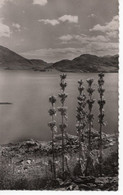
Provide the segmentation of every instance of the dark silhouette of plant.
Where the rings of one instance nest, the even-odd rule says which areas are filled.
[[[56,179],[56,174],[55,161],[54,146],[55,142],[54,144],[55,132],[57,131],[56,122],[54,119],[55,114],[56,116],[56,111],[55,107],[56,97],[55,96],[51,96],[49,97],[49,101],[51,104],[51,108],[49,110],[49,114],[51,117],[52,121],[48,123],[49,128],[50,127],[52,134],[52,156],[53,154],[52,158],[53,162],[52,163],[53,177],[53,179]]]
[[[80,172],[82,171],[81,168],[82,155],[81,153],[82,147],[81,143],[83,140],[83,131],[86,125],[86,113],[85,109],[86,103],[86,97],[84,93],[84,89],[85,87],[83,86],[83,82],[84,81],[80,80],[78,82],[79,86],[78,88],[79,94],[78,98],[77,96],[78,103],[76,111],[77,111],[76,119],[77,119],[76,127],[78,136],[79,148],[79,154],[78,165],[80,168]]]
[[[92,79],[87,79],[88,86],[87,90],[89,98],[88,98],[87,102],[88,106],[88,110],[89,110],[87,115],[88,127],[88,150],[87,159],[86,172],[87,175],[88,166],[90,161],[91,142],[91,128],[92,130],[94,116],[92,112],[93,105],[95,101],[95,98],[94,100],[92,96],[93,94],[93,93],[95,90],[92,86],[94,80]]]
[[[98,122],[100,125],[100,133],[99,131],[100,136],[99,141],[100,139],[99,147],[100,155],[99,155],[100,171],[100,176],[102,176],[102,126],[105,125],[104,120],[104,108],[103,108],[106,102],[104,98],[104,94],[105,90],[103,87],[104,83],[104,79],[102,78],[104,78],[104,74],[102,73],[98,74],[99,77],[98,82],[99,87],[98,90],[100,96],[100,100],[98,100],[99,108],[99,112],[100,112],[98,116],[99,119]]]
[[[60,83],[61,91],[58,95],[60,99],[61,105],[61,107],[58,107],[58,111],[60,112],[61,116],[61,124],[59,126],[61,131],[62,137],[62,176],[64,180],[65,166],[65,155],[64,157],[65,150],[65,146],[63,145],[65,145],[64,141],[65,135],[66,134],[65,130],[67,127],[67,123],[66,125],[65,121],[67,118],[67,107],[64,106],[65,102],[66,99],[68,95],[65,93],[65,89],[67,85],[66,81],[65,80],[67,76],[66,74],[61,74],[63,75],[60,75],[61,80]]]

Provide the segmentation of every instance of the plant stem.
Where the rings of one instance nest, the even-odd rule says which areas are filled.
[[[102,123],[100,123],[100,175],[102,178]],[[100,110],[100,114],[102,115],[102,107]],[[100,99],[102,102],[102,95],[100,95]],[[102,89],[102,86],[101,87]]]
[[[64,127],[62,130],[62,171],[63,181],[64,179]],[[64,122],[63,114],[62,117],[62,126]],[[62,108],[64,105],[64,103],[62,103]]]

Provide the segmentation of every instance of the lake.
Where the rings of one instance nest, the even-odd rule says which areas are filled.
[[[51,120],[48,113],[49,107],[50,109],[49,96],[53,95],[57,95],[60,91],[59,84],[60,79],[59,77],[59,73],[37,72],[21,71],[0,71],[0,102],[9,102],[13,104],[7,105],[0,105],[0,143],[8,143],[15,140],[20,140],[26,138],[33,138],[41,140],[50,140],[51,134],[50,130],[47,124]],[[106,101],[105,110],[105,120],[107,125],[103,128],[104,132],[111,133],[116,133],[118,129],[118,73],[105,73],[105,90],[106,88],[105,97]],[[69,94],[66,103],[67,108],[68,106],[68,129],[67,129],[70,134],[76,134],[76,130],[75,126],[76,120],[76,110],[78,90],[78,85],[77,81],[82,78],[85,82],[85,86],[87,86],[86,81],[87,78],[94,78],[95,81],[93,86],[96,90],[93,96],[95,99],[99,98],[99,94],[97,92],[97,86],[98,74],[94,73],[67,73],[67,81],[68,85],[65,92]],[[99,130],[99,126],[97,117],[98,115],[98,105],[96,100],[93,109],[93,113],[95,114],[94,125],[95,129]],[[60,120],[60,116],[58,112],[56,119],[59,124]],[[56,107],[60,106],[59,99],[56,104]]]

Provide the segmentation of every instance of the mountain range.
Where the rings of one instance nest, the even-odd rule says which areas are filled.
[[[118,72],[118,55],[110,56],[105,56],[101,57],[94,55],[87,54],[83,54],[78,57],[77,57],[72,60],[65,59],[57,62],[55,63],[48,63],[42,60],[38,59],[27,59],[21,56],[5,47],[1,46],[0,47],[0,69],[13,70],[25,70],[44,71],[51,71],[55,70],[65,72],[110,72]]]

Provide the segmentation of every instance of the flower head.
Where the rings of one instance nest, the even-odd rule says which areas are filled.
[[[65,82],[60,82],[61,89],[64,91],[67,85],[67,83]]]
[[[66,116],[67,112],[67,107],[58,107],[58,111],[60,112],[62,116]]]
[[[48,111],[50,116],[52,116],[56,114],[56,112],[55,108],[50,108],[52,109],[48,109],[50,110]]]
[[[103,108],[106,102],[105,100],[98,100],[98,103],[100,107],[100,109],[104,109]]]
[[[101,77],[98,81],[99,86],[102,86],[104,83],[103,77],[102,79]]]
[[[92,83],[93,83],[94,79],[88,79],[86,80],[89,86],[91,87]]]
[[[103,96],[103,95],[105,91],[105,89],[104,89],[100,87],[99,86],[98,91],[101,96]]]
[[[90,94],[88,95],[92,95],[95,90],[94,88],[89,87],[87,90],[87,92]]]
[[[54,96],[50,96],[49,98],[49,102],[53,105],[56,101],[56,97]]]
[[[61,124],[60,123],[59,127],[61,130],[61,131],[65,129],[66,127],[67,129],[67,124],[65,123]]]
[[[62,80],[66,79],[67,75],[66,74],[62,74],[61,76],[60,74],[61,80]]]
[[[51,129],[52,131],[56,125],[56,121],[55,120],[50,122],[49,121],[48,125]]]
[[[81,80],[78,81],[79,86],[81,86],[83,83],[83,81]]]
[[[103,78],[105,76],[104,73],[100,73],[97,75],[101,78]]]
[[[81,95],[82,91],[84,91],[85,87],[83,86],[79,86],[78,89]]]

